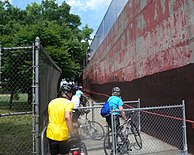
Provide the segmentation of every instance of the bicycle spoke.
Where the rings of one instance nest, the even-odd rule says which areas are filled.
[[[112,150],[112,133],[110,130],[106,135],[104,139],[104,149],[105,155],[110,155]]]
[[[132,123],[131,125],[131,129],[135,139],[136,143],[135,142],[134,147],[136,150],[140,150],[142,147],[142,140],[139,132],[136,126],[134,126],[136,125]]]
[[[115,151],[116,151],[115,153],[119,155],[129,154],[130,150],[131,151],[130,147],[131,147],[129,139],[123,135],[122,136],[122,131],[118,133],[117,133],[114,139],[115,139]],[[112,154],[113,152],[112,134],[112,133],[110,130],[106,135],[104,141],[104,151],[106,155]]]
[[[94,121],[90,121],[89,126],[88,125],[89,132],[88,133],[91,138],[95,140],[99,140],[103,139],[105,132],[103,128],[99,123]]]

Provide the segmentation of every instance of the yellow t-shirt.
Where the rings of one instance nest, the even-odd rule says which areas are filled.
[[[54,99],[49,103],[48,108],[49,123],[48,125],[46,134],[48,138],[53,140],[60,141],[67,140],[69,135],[68,134],[68,129],[66,123],[65,116],[65,112],[68,111],[72,112],[74,106],[73,102],[70,101],[64,98],[57,98],[55,99]]]

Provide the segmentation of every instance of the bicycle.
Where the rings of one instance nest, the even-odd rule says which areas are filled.
[[[80,137],[77,137],[69,139],[70,151],[72,155],[88,155],[88,154],[85,143],[81,141]]]
[[[90,111],[90,109],[84,108],[82,110],[82,107],[89,107],[90,106],[89,97],[86,96],[82,96],[80,100],[80,105],[81,109],[79,109],[80,114],[83,115],[86,113],[89,113]]]
[[[118,128],[114,137],[115,143],[115,152],[121,155],[128,154],[129,154],[130,151],[132,151],[132,145],[136,150],[140,150],[142,147],[142,141],[140,133],[134,122],[132,120],[130,116],[127,121],[120,126]],[[104,141],[104,151],[106,155],[112,154],[113,152],[112,134],[112,133],[111,129],[110,132],[109,130],[105,136]],[[135,142],[133,144],[132,141],[132,137],[134,137]],[[131,135],[133,136],[130,136]]]
[[[84,123],[80,123],[80,120],[78,123],[78,133],[83,136],[84,136],[85,133],[85,136],[89,135],[91,139],[92,138],[94,140],[100,140],[104,138],[105,133],[104,129],[101,124],[95,121],[92,121],[88,119],[88,113],[91,111],[87,111],[87,113],[85,110],[85,119],[84,117],[82,122]],[[80,117],[79,119],[81,119]]]

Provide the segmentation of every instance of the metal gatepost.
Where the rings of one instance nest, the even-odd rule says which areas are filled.
[[[183,147],[184,147],[183,149],[184,153],[183,151],[184,155],[188,155],[188,149],[187,142],[186,127],[186,121],[185,106],[185,102],[183,99],[182,101],[183,109],[182,107],[183,113],[182,112],[183,116],[183,127],[182,125],[183,133]]]
[[[40,138],[39,129],[40,131],[39,126],[39,118],[40,114],[39,105],[39,53],[40,45],[40,41],[39,37],[36,37],[35,44],[35,144],[36,142],[35,147],[35,153],[33,154],[39,155],[40,152],[39,145],[40,147],[39,142],[39,136]]]

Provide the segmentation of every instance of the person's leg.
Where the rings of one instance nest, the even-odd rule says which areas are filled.
[[[113,115],[114,126],[115,124],[117,129],[120,125],[119,115],[118,117],[118,115]],[[112,129],[111,116],[112,115],[106,117],[106,121],[111,129]]]
[[[111,119],[111,115],[106,117],[104,118],[106,118],[106,122],[107,122],[109,127],[112,129]]]
[[[115,121],[116,128],[119,128],[120,124],[120,120],[118,115],[116,115],[114,119]]]
[[[68,155],[70,151],[70,147],[68,141],[66,140],[64,141],[59,142],[58,149],[58,153],[62,155]]]
[[[51,155],[57,155],[57,142],[53,140],[49,139],[48,138],[50,150]]]

